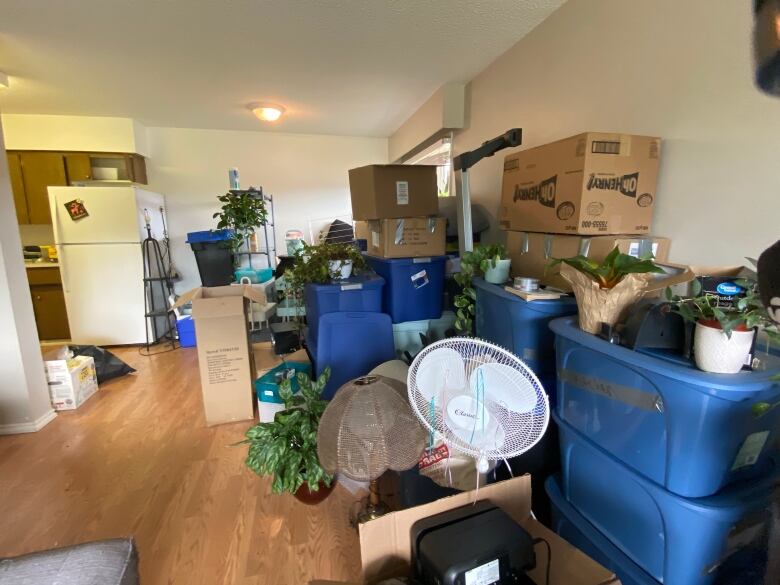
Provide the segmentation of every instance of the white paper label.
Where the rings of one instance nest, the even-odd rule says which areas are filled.
[[[756,463],[767,440],[769,435],[769,431],[764,431],[751,434],[744,441],[735,459],[732,469],[733,470],[752,465]]]
[[[380,233],[372,230],[371,235],[371,244],[373,248],[378,248],[380,245]]]
[[[500,580],[499,560],[497,559],[492,561],[470,570],[465,573],[465,585],[490,585]]]
[[[398,205],[409,205],[409,186],[407,181],[396,181],[396,196]]]

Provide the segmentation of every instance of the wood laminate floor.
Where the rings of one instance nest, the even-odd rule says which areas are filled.
[[[0,557],[99,539],[124,536],[135,536],[140,554],[142,585],[173,584],[302,584],[313,578],[356,581],[360,562],[357,534],[349,527],[347,516],[354,497],[340,486],[320,506],[307,507],[288,495],[274,496],[267,480],[256,477],[243,466],[246,447],[230,445],[242,439],[249,422],[206,428],[203,417],[195,349],[181,349],[147,358],[139,355],[137,349],[119,349],[114,351],[139,372],[107,383],[77,411],[62,413],[39,433],[0,437]]]

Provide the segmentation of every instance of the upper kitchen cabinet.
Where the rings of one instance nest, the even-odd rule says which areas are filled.
[[[92,176],[92,180],[125,181],[129,181],[141,184],[147,184],[146,168],[144,156],[134,154],[120,154],[97,153],[93,154],[89,154]]]
[[[92,179],[92,172],[90,155],[86,153],[66,153],[64,156],[65,166],[69,184],[79,181],[86,181]]]
[[[68,184],[66,175],[64,162],[62,153],[40,152],[21,152],[20,157],[23,182],[28,215],[28,224],[52,224],[48,196],[48,186],[64,186]],[[15,199],[19,198],[15,194]]]
[[[50,224],[51,220],[48,198],[48,187],[68,185],[84,181],[127,181],[147,185],[145,158],[139,154],[124,153],[49,152],[45,151],[8,151],[7,155],[18,222],[22,224]]]

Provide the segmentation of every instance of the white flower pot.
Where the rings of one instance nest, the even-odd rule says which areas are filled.
[[[503,284],[508,282],[511,263],[511,259],[502,259],[497,261],[495,267],[492,266],[492,262],[489,261],[489,266],[484,277],[486,281],[495,284]]]
[[[744,331],[732,331],[730,339],[721,329],[698,322],[695,327],[694,338],[694,356],[697,367],[704,371],[715,373],[738,373],[745,364],[752,345],[754,334],[754,330]]]
[[[343,280],[349,278],[352,272],[353,264],[351,260],[333,260],[329,262],[329,270],[332,279]]]

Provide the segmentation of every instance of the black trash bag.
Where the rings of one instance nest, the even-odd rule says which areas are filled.
[[[73,352],[74,356],[88,356],[94,359],[98,384],[128,374],[136,372],[136,370],[121,360],[111,352],[101,347],[90,345],[70,345],[69,349]]]

